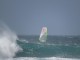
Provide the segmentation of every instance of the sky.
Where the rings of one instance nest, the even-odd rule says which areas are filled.
[[[39,35],[41,31],[42,27],[44,27],[44,26],[48,28],[48,35],[80,35],[80,0],[0,0],[0,20],[4,21],[10,28],[11,29],[17,33],[15,34],[24,35]]]

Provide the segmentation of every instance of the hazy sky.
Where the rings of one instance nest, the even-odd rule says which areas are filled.
[[[0,19],[4,21],[8,26],[18,34],[27,35],[29,35],[40,34],[41,30],[42,27],[45,26],[48,28],[48,34],[51,35],[80,35],[80,0],[0,0]]]

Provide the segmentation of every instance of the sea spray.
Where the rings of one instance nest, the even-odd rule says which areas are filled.
[[[14,57],[17,52],[21,50],[21,49],[17,43],[16,42],[17,38],[18,39],[17,35],[8,28],[5,24],[1,23],[0,24],[0,58],[10,58]]]

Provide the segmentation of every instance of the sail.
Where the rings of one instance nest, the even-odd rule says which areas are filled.
[[[41,42],[46,42],[47,38],[47,27],[43,27],[40,35],[39,40]]]

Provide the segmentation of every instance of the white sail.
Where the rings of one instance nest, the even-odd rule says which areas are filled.
[[[39,40],[41,42],[46,42],[47,38],[47,27],[43,27],[40,35]]]

